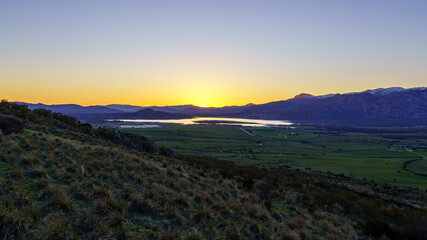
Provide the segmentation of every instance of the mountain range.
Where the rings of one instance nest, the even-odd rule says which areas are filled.
[[[320,123],[368,123],[377,124],[381,123],[400,124],[404,123],[411,124],[427,124],[427,87],[409,88],[392,87],[340,94],[332,94],[316,96],[305,93],[300,94],[290,99],[262,104],[249,104],[242,106],[211,107],[207,108],[190,105],[144,107],[140,106],[114,104],[103,106],[91,106],[85,107],[73,104],[52,105],[21,103],[28,105],[29,109],[43,108],[73,116],[82,121],[89,122],[102,122],[108,119],[177,119],[193,117],[232,117],[264,119],[288,120],[297,122]]]

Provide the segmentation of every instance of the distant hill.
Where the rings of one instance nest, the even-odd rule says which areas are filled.
[[[17,102],[15,103],[27,105],[30,110],[39,109],[43,109],[52,110],[52,111],[70,115],[77,114],[84,114],[84,113],[88,114],[109,113],[120,113],[124,112],[122,111],[104,106],[92,106],[84,107],[79,105],[73,104],[51,105],[46,105],[41,103],[35,104],[25,103],[21,102]]]
[[[98,122],[108,119],[176,119],[192,117],[230,117],[264,119],[288,120],[300,122],[323,123],[358,123],[381,124],[427,124],[427,88],[423,87],[407,89],[396,87],[382,88],[343,94],[330,94],[319,96],[315,96],[305,93],[300,94],[290,99],[262,104],[249,104],[242,106],[211,107],[205,108],[192,105],[164,106],[160,107],[156,106],[148,107],[112,104],[105,106],[92,106],[84,107],[73,104],[60,105],[26,104],[30,109],[43,108],[73,116],[83,121]]]
[[[113,104],[109,104],[111,105],[106,105],[106,107],[124,112],[135,112],[144,109],[144,107],[131,105]]]
[[[192,116],[190,115],[176,113],[172,113],[157,111],[150,109],[143,109],[136,112],[118,113],[113,113],[105,114],[107,113],[93,114],[78,114],[72,115],[81,121],[95,123],[99,123],[103,122],[108,119],[178,119],[189,118]]]
[[[301,95],[301,94],[291,99],[263,104],[250,106],[242,111],[234,113],[230,116],[249,118],[270,119],[280,119],[280,114],[288,110],[296,107],[302,105],[309,103],[316,100],[315,96],[309,95]]]

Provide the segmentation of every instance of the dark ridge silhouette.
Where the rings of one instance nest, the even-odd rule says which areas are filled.
[[[172,113],[157,111],[150,109],[143,109],[133,113],[122,113],[100,114],[77,114],[73,115],[78,119],[82,121],[94,123],[98,123],[103,122],[110,119],[177,119],[190,118],[191,115],[182,114],[178,113]]]
[[[229,106],[217,108],[213,107],[206,108],[190,105],[155,107],[143,107],[128,105],[122,105],[94,106],[84,107],[72,104],[64,105],[27,104],[30,109],[43,108],[71,115],[82,121],[98,123],[108,119],[179,119],[193,117],[230,117],[264,119],[287,120],[299,122],[322,123],[349,123],[373,125],[384,124],[405,124],[410,125],[427,124],[427,87],[407,89],[394,87],[392,88],[382,88],[360,92],[341,94],[332,94],[321,96],[314,96],[303,92],[291,99],[260,104],[249,104],[242,106]]]

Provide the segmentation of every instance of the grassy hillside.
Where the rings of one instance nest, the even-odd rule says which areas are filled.
[[[281,168],[262,168],[240,165],[231,162],[193,156],[169,157],[168,149],[159,149],[146,139],[140,139],[132,135],[110,135],[106,129],[94,129],[69,117],[47,111],[30,111],[24,107],[4,101],[0,103],[0,194],[0,237],[4,239],[367,239],[387,236],[391,239],[425,239],[427,229],[425,193],[415,189],[394,187],[370,182],[359,182],[345,178],[333,178]],[[23,129],[19,127],[10,128],[11,122],[26,123]],[[143,141],[143,146],[137,143]]]

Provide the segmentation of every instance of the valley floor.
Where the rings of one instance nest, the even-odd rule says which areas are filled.
[[[265,166],[288,166],[302,170],[315,170],[335,174],[342,174],[353,178],[373,180],[380,182],[405,186],[427,189],[427,177],[422,175],[426,173],[427,160],[422,156],[427,154],[427,129],[396,128],[333,129],[315,126],[303,126],[275,128],[225,127],[221,126],[193,125],[188,126],[172,125],[164,128],[148,129],[127,129],[121,131],[136,133],[146,136],[153,140],[158,144],[168,147],[180,154],[204,156],[235,161],[240,163]],[[405,162],[410,163],[403,169]]]

